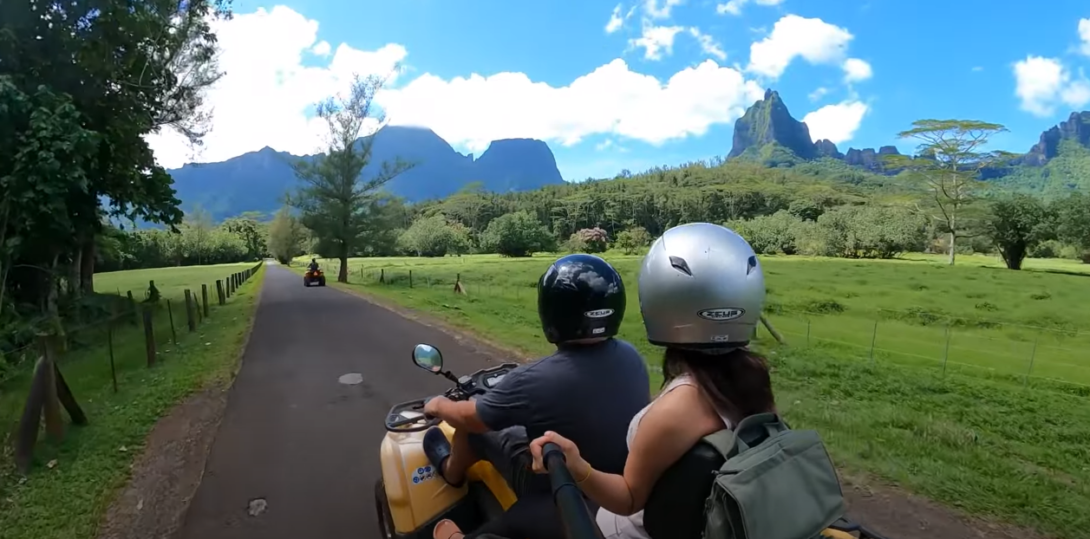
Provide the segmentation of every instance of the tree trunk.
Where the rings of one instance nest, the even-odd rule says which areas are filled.
[[[948,265],[952,266],[955,264],[956,250],[956,236],[954,232],[949,233],[948,260]]]
[[[84,243],[80,270],[81,278],[81,286],[85,294],[90,294],[94,292],[94,282],[93,278],[96,262],[97,252],[95,239],[92,237]]]
[[[67,287],[66,292],[69,297],[77,298],[82,295],[83,288],[81,283],[83,250],[81,246],[77,246],[73,251],[70,263],[68,268]]]
[[[339,266],[337,281],[343,283],[348,283],[348,265],[347,261],[348,259],[347,255],[343,255],[339,257],[340,268]]]

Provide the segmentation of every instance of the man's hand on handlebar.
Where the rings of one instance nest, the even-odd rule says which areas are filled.
[[[423,410],[426,415],[430,417],[437,417],[442,418],[440,414],[440,407],[445,403],[452,402],[446,396],[436,396],[427,401]]]
[[[548,473],[543,460],[543,448],[546,443],[553,443],[560,447],[564,455],[568,469],[577,481],[585,480],[591,470],[591,466],[581,457],[578,447],[570,440],[552,431],[548,431],[542,436],[530,442],[530,448],[533,458],[533,469],[536,473],[543,474]]]

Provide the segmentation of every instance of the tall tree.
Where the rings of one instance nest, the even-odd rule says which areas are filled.
[[[267,242],[269,254],[283,264],[287,264],[301,251],[301,245],[305,235],[301,225],[291,213],[291,206],[284,205],[275,215],[268,228],[268,238]]]
[[[962,218],[966,207],[974,201],[976,192],[980,184],[979,178],[981,170],[1010,155],[1003,152],[995,152],[984,150],[991,136],[1006,131],[1003,125],[973,120],[937,120],[927,119],[914,122],[912,128],[898,133],[899,138],[918,141],[917,157],[899,156],[890,156],[887,166],[896,169],[903,168],[911,175],[925,182],[930,192],[938,214],[934,217],[948,236],[948,262],[951,266],[955,263],[957,239],[969,228]]]
[[[331,98],[317,105],[317,116],[325,120],[328,131],[327,153],[311,160],[300,160],[293,165],[297,177],[304,183],[291,202],[300,210],[302,223],[316,235],[319,241],[319,254],[341,260],[338,282],[347,282],[348,270],[347,259],[355,254],[363,237],[382,231],[382,217],[375,207],[380,187],[412,166],[401,159],[382,163],[380,170],[367,180],[361,180],[362,171],[371,162],[373,145],[378,131],[386,122],[385,115],[373,101],[388,79],[373,75],[364,78],[355,77],[346,96]],[[375,131],[361,139],[361,131],[369,125],[377,125]]]

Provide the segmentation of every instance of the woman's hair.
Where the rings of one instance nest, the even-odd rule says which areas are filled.
[[[711,355],[698,351],[667,347],[663,359],[664,386],[682,374],[689,374],[702,391],[708,396],[715,408],[737,421],[754,414],[775,411],[775,401],[771,385],[770,372],[765,358],[747,349],[739,349],[723,355]]]

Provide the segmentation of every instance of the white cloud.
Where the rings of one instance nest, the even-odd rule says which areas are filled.
[[[717,13],[721,15],[726,14],[737,15],[741,15],[741,7],[745,4],[746,0],[731,0],[724,4],[717,4],[716,9]]]
[[[763,40],[753,43],[750,50],[750,61],[747,70],[772,79],[778,78],[795,58],[800,57],[812,64],[837,64],[844,61],[849,43],[854,36],[845,29],[825,22],[818,18],[804,18],[790,13],[776,22],[771,33]]]
[[[703,33],[696,27],[689,28],[689,33],[696,39],[705,53],[715,57],[721,61],[726,59],[727,55],[723,50],[718,42],[711,36]]]
[[[985,69],[981,66],[975,66],[970,70],[973,72],[981,72]]]
[[[654,26],[645,19],[642,30],[642,36],[629,40],[630,47],[637,48],[645,48],[644,58],[650,60],[658,60],[662,58],[664,53],[668,55],[672,54],[674,40],[677,34],[686,29],[681,26]]]
[[[817,101],[829,93],[829,89],[825,87],[819,87],[809,94],[808,97],[811,101]]]
[[[322,41],[313,47],[312,52],[319,56],[328,56],[331,52],[331,48],[330,44],[326,41]]]
[[[842,68],[845,72],[845,82],[850,83],[863,81],[869,79],[874,75],[870,64],[858,58],[849,58],[842,64]]]
[[[849,100],[841,103],[825,106],[806,115],[802,121],[808,125],[812,140],[828,139],[836,145],[851,139],[860,125],[863,118],[869,110],[869,106],[862,102]]]
[[[1080,52],[1085,55],[1090,57],[1090,19],[1080,19],[1078,26],[1078,33],[1081,41],[1080,48]]]
[[[670,18],[672,9],[677,6],[683,4],[685,0],[644,0],[644,11],[649,18],[656,19]]]
[[[1062,104],[1072,107],[1081,107],[1090,102],[1090,81],[1081,73],[1076,77],[1057,59],[1030,55],[1024,60],[1016,62],[1013,67],[1016,84],[1015,94],[1020,100],[1020,108],[1036,116],[1044,117],[1052,115],[1058,105]]]
[[[702,135],[712,125],[732,122],[763,94],[763,89],[736,69],[721,66],[711,59],[678,72],[665,81],[633,71],[622,59],[616,59],[560,88],[534,81],[523,73],[474,74],[448,80],[426,73],[407,83],[394,79],[396,85],[380,94],[377,101],[386,109],[391,124],[427,126],[455,146],[476,152],[483,150],[493,139],[530,137],[569,146],[593,135],[604,135],[617,141],[620,136],[656,144],[669,140]],[[408,54],[402,46],[391,43],[375,51],[360,51],[343,44],[332,48],[332,57],[307,56],[322,48],[317,38],[318,24],[283,6],[248,14],[236,14],[233,20],[215,23],[223,51],[220,63],[227,75],[209,91],[206,102],[214,111],[213,125],[200,155],[193,159],[179,137],[167,133],[148,137],[160,163],[171,169],[189,161],[206,162],[219,161],[267,146],[296,154],[320,152],[324,130],[320,120],[308,117],[314,103],[347,88],[352,74],[386,73]]]
[[[676,73],[665,84],[651,76],[632,72],[623,60],[617,59],[559,89],[533,80],[521,73],[501,73],[486,77],[478,75],[446,81],[427,73],[388,96],[387,102],[394,122],[429,126],[452,144],[461,144],[475,151],[485,148],[490,141],[499,138],[530,137],[572,145],[593,134],[612,134],[658,144],[668,140],[703,134],[711,124],[731,122],[764,93],[754,81],[746,81],[738,70],[717,65],[712,59]]]
[[[620,29],[623,24],[623,20],[621,16],[621,4],[617,4],[613,10],[610,18],[605,28],[605,33],[613,33]]]
[[[721,15],[727,14],[736,15],[740,15],[742,8],[751,0],[730,0],[723,4],[717,4],[716,9],[717,13]],[[775,6],[781,4],[784,0],[754,0],[757,5],[768,6]]]
[[[342,44],[336,49],[323,67],[309,67],[302,64],[303,57],[329,49],[330,44],[316,41],[318,24],[281,5],[270,10],[260,9],[253,13],[237,14],[231,21],[215,21],[214,26],[222,52],[219,65],[227,74],[208,91],[206,103],[214,112],[213,129],[205,138],[202,155],[194,156],[178,134],[166,131],[147,137],[160,163],[168,167],[176,167],[193,158],[199,161],[218,161],[267,146],[298,154],[313,153],[319,149],[323,131],[322,121],[306,116],[314,103],[347,89],[354,73],[389,73],[394,65],[408,55],[403,46],[391,44],[370,52],[356,50]]]

